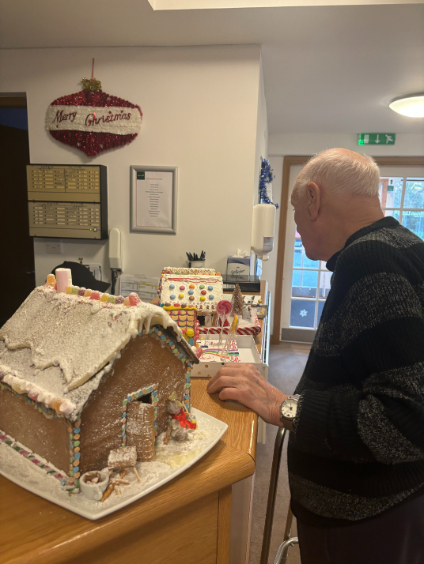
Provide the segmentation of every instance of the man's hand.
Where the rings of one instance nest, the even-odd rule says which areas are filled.
[[[229,364],[220,369],[210,380],[207,387],[207,391],[211,394],[218,393],[221,400],[233,400],[237,401],[256,412],[265,422],[280,426],[290,427],[284,424],[280,419],[280,405],[288,396],[267,382],[257,369],[254,366],[246,364],[239,365],[235,364]]]

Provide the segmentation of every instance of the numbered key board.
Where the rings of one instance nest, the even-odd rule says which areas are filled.
[[[87,239],[108,239],[107,191],[107,168],[103,165],[59,165],[33,164],[27,166],[27,176],[29,223],[30,236]]]

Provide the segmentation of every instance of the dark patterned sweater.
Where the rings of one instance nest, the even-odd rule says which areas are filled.
[[[386,217],[352,235],[341,250],[328,261],[327,268],[333,272],[331,287],[304,372],[295,392],[300,394],[299,406],[288,446],[288,464],[293,513],[300,521],[319,526],[340,526],[375,516],[423,491],[424,471],[424,242],[391,217]]]

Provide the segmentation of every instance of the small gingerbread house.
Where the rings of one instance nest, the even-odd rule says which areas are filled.
[[[146,430],[147,434],[159,434],[167,429],[166,399],[175,391],[179,401],[190,407],[190,370],[198,360],[170,315],[160,307],[140,302],[130,306],[105,300],[93,293],[90,297],[77,289],[65,295],[46,285],[35,289],[12,317],[0,330],[0,430],[8,435],[67,474],[72,484],[78,485],[80,475],[87,471],[106,467],[109,451],[127,445],[131,428],[140,428],[139,421],[131,421],[132,413],[136,418],[144,409],[133,409],[137,401],[149,406],[148,413],[154,415],[145,418],[146,424],[154,427]]]

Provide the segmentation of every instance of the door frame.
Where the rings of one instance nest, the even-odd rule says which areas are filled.
[[[271,344],[277,344],[281,342],[281,319],[282,301],[283,279],[283,272],[285,253],[285,248],[286,226],[288,202],[288,195],[290,178],[291,166],[296,165],[305,165],[311,157],[311,155],[303,156],[284,156],[283,163],[283,167],[280,212],[280,218],[278,238],[277,264],[275,286],[275,302],[273,332],[271,340]],[[424,157],[373,157],[378,166],[424,166]]]

